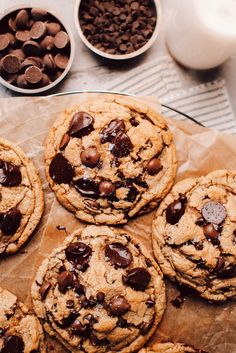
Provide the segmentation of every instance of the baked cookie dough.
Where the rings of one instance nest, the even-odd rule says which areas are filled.
[[[133,98],[114,95],[105,95],[82,102],[77,106],[67,110],[56,121],[50,132],[46,143],[45,158],[47,178],[58,199],[66,208],[75,213],[76,217],[86,222],[98,224],[119,224],[126,223],[129,218],[154,208],[166,194],[172,185],[175,177],[177,164],[175,149],[172,139],[172,135],[163,117],[149,106],[142,102]]]
[[[30,313],[28,309],[19,301],[15,295],[1,288],[0,289],[0,352],[3,353],[46,353],[46,349],[44,341],[44,336],[42,327],[39,321],[35,315]]]
[[[153,246],[155,255],[164,273],[172,279],[189,286],[198,291],[202,297],[210,300],[223,301],[236,295],[236,173],[224,170],[219,170],[196,179],[186,179],[176,184],[160,205],[153,223]]]
[[[150,257],[145,249],[131,240],[129,236],[123,231],[103,226],[87,226],[83,231],[79,230],[67,238],[64,244],[53,252],[43,263],[39,269],[32,287],[32,296],[35,312],[48,333],[55,336],[72,353],[98,353],[109,352],[130,353],[140,349],[147,341],[155,330],[163,314],[165,307],[165,289],[162,274],[156,264]]]
[[[43,212],[43,208],[44,204],[43,199],[43,193],[39,176],[33,164],[20,148],[15,146],[10,142],[4,139],[0,138],[0,255],[8,254],[16,252],[28,239],[39,222]]]
[[[194,349],[194,348],[186,346],[185,344],[179,343],[174,344],[174,343],[169,342],[167,343],[158,343],[153,345],[149,347],[144,348],[139,351],[139,353],[204,353],[204,352],[197,350]]]

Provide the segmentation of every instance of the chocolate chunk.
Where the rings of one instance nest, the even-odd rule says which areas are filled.
[[[74,289],[75,292],[79,295],[84,295],[86,291],[85,292],[85,287],[80,283],[78,279],[74,279],[73,283]]]
[[[39,293],[40,295],[42,300],[44,300],[46,297],[51,287],[51,283],[49,282],[44,282],[41,287],[40,286]]]
[[[142,268],[135,268],[127,272],[127,274],[122,276],[123,283],[127,285],[133,289],[137,291],[144,291],[148,286],[151,279],[151,277],[149,273],[146,269]]]
[[[97,300],[99,303],[103,303],[105,299],[105,294],[102,292],[98,292],[96,295]]]
[[[31,38],[34,40],[39,40],[43,38],[45,36],[46,32],[46,27],[45,23],[41,21],[36,21],[32,26],[30,32]]]
[[[112,183],[108,181],[102,181],[101,183],[100,181],[99,188],[100,196],[103,197],[108,197],[114,194],[116,189],[115,185]]]
[[[63,137],[60,143],[60,147],[59,145],[60,150],[61,150],[65,149],[68,144],[70,140],[70,136],[66,133]]]
[[[73,276],[71,272],[67,271],[64,271],[59,274],[57,279],[58,287],[58,288],[61,293],[66,293],[67,289],[69,289],[73,284]]]
[[[47,19],[48,13],[45,9],[39,8],[32,8],[31,11],[31,16],[36,20],[43,20]]]
[[[53,159],[50,164],[49,171],[50,176],[54,182],[58,184],[62,184],[63,183],[68,184],[73,181],[74,174],[74,170],[72,166],[68,161],[63,155],[59,153]]]
[[[137,127],[139,125],[139,121],[135,119],[137,118],[133,117],[130,119],[130,121],[131,125],[135,127]]]
[[[120,132],[124,132],[125,130],[125,125],[124,121],[119,119],[116,119],[111,121],[107,128],[103,129],[102,133],[101,134],[101,143],[112,142],[115,138],[119,131]]]
[[[19,227],[21,222],[22,215],[20,211],[16,208],[12,208],[8,211],[0,214],[0,229],[1,229],[3,234],[8,236],[11,235],[15,234]]]
[[[178,199],[170,204],[167,208],[166,211],[166,219],[168,223],[173,225],[179,222],[179,221],[185,212],[186,206],[186,201],[185,195],[183,195],[182,199],[180,194],[179,199]]]
[[[140,326],[140,333],[141,335],[145,335],[150,331],[154,324],[154,319],[152,319],[150,323],[145,323]]]
[[[99,152],[98,152],[96,147],[89,147],[80,153],[82,154],[80,155],[82,164],[83,164],[88,167],[93,168],[98,166],[100,159],[101,156]]]
[[[81,242],[76,242],[69,244],[65,251],[66,257],[68,261],[74,264],[75,264],[77,269],[82,271],[83,273],[88,268],[90,259],[92,254],[92,248],[89,246]]]
[[[125,314],[130,310],[131,306],[128,302],[125,297],[121,295],[116,295],[118,296],[113,297],[110,302],[109,304],[109,308],[112,316],[121,316]]]
[[[225,264],[225,261],[223,256],[220,256],[218,259],[217,264],[214,270],[214,271],[218,272],[216,271],[219,271],[223,269]]]
[[[43,50],[48,52],[53,50],[54,46],[54,37],[50,36],[45,36],[45,38],[40,42],[40,46],[42,49]]]
[[[219,270],[218,273],[218,278],[222,279],[226,279],[235,278],[236,274],[236,265],[231,265],[233,266],[228,266],[225,268]]]
[[[8,34],[1,34],[0,37],[0,51],[2,51],[6,49],[10,44],[10,41],[7,35]]]
[[[67,300],[66,303],[66,307],[70,309],[74,308],[75,304],[74,300]]]
[[[203,226],[206,225],[206,222],[204,218],[203,217],[199,217],[196,221],[195,224],[199,226]]]
[[[19,58],[12,54],[7,54],[9,55],[4,56],[1,61],[1,64],[3,68],[7,73],[12,74],[17,73],[20,69],[20,63],[21,65]]]
[[[99,189],[98,184],[94,181],[86,179],[79,179],[75,181],[74,182],[74,186],[76,189],[82,196],[92,198],[98,198],[99,196]]]
[[[130,202],[134,202],[136,199],[139,193],[137,189],[132,183],[132,181],[127,181],[122,185],[125,187],[129,189],[128,193],[126,197],[126,201]]]
[[[20,167],[13,164],[9,162],[4,161],[0,159],[0,184],[4,185],[2,186],[13,187],[21,184],[22,180],[22,176],[21,174]]]
[[[34,41],[30,40],[28,41],[26,41],[23,45],[23,49],[24,51],[27,56],[40,56],[41,50],[41,49],[38,43]]]
[[[56,55],[54,59],[55,61],[56,66],[60,69],[64,70],[68,66],[69,60],[68,56],[66,55],[60,54],[60,53]]]
[[[147,165],[147,170],[148,174],[153,176],[159,173],[163,168],[163,167],[160,160],[158,158],[154,157],[155,158],[151,159]]]
[[[146,307],[150,307],[149,308],[154,306],[155,305],[155,301],[151,300],[153,299],[149,299],[145,301],[147,302],[145,304],[148,306]]]
[[[29,20],[29,16],[28,12],[24,9],[23,9],[19,11],[15,19],[15,21],[17,29],[24,29],[28,26]]]
[[[25,78],[27,81],[28,82],[32,84],[35,84],[41,81],[42,77],[42,73],[41,69],[40,69],[36,66],[31,66],[27,68],[25,72]]]
[[[215,228],[213,224],[208,224],[203,227],[203,231],[205,236],[210,239],[217,239],[219,235],[218,231]]]
[[[21,42],[25,42],[30,40],[31,39],[31,35],[29,30],[20,30],[16,32],[16,36],[15,34],[17,40]]]
[[[58,32],[55,36],[55,40],[54,43],[57,48],[60,49],[64,49],[67,45],[69,42],[69,37],[67,33],[63,31]]]
[[[3,345],[1,349],[1,353],[24,353],[25,345],[21,337],[17,335],[6,335],[3,340]]]
[[[71,326],[71,330],[74,335],[78,335],[82,337],[89,337],[90,333],[90,325],[86,324],[86,325],[81,324],[81,323],[78,319],[74,321]]]
[[[129,155],[133,148],[133,146],[129,137],[126,133],[120,131],[116,136],[113,142],[114,144],[114,145],[111,151],[117,158],[121,158]]]
[[[55,321],[58,327],[63,328],[61,329],[66,329],[70,327],[77,318],[79,315],[79,313],[75,311],[73,311],[67,316],[69,317],[64,318],[61,322],[57,322]]]
[[[71,135],[71,136],[80,138],[84,136],[88,135],[94,130],[93,126],[94,122],[94,118],[92,116],[85,112],[77,112],[73,117],[70,124],[68,133]]]
[[[202,215],[206,221],[210,222],[208,223],[218,224],[222,223],[225,219],[227,215],[227,212],[225,208],[221,203],[213,201],[208,201],[210,202],[205,203],[201,210]]]
[[[123,317],[119,317],[118,321],[117,322],[117,326],[123,328],[127,328],[128,326],[128,324],[127,319],[126,321]]]
[[[48,35],[53,36],[54,36],[59,32],[61,31],[61,25],[59,23],[53,22],[48,22],[47,24],[46,22],[46,26]]]
[[[116,242],[116,243],[107,244],[105,250],[105,257],[115,266],[124,268],[130,265],[133,259],[133,257],[127,246],[124,245],[120,243]]]

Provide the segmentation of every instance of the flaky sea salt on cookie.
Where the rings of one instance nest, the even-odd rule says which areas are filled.
[[[20,148],[15,146],[14,144],[4,139],[0,138],[0,255],[10,254],[16,252],[29,238],[39,222],[43,212],[44,201],[43,200],[43,193],[40,178],[33,164]]]
[[[46,174],[51,186],[60,202],[80,219],[89,223],[102,224],[119,224],[126,223],[129,218],[154,208],[166,194],[172,185],[175,177],[177,164],[175,149],[172,139],[172,135],[163,117],[149,106],[133,98],[110,95],[108,96],[101,96],[82,102],[77,106],[67,110],[57,120],[51,130],[47,139],[45,152]]]
[[[236,296],[236,173],[224,170],[219,170],[197,179],[186,179],[176,184],[160,205],[153,223],[153,246],[155,255],[164,273],[172,279],[189,286],[198,291],[201,296],[210,300],[222,301]]]
[[[65,345],[70,352],[77,353],[85,352],[90,353],[130,353],[138,350],[145,344],[155,330],[163,314],[165,307],[165,288],[160,270],[144,248],[132,241],[126,232],[104,226],[88,226],[83,230],[76,231],[73,235],[68,237],[63,245],[57,249],[44,261],[37,274],[32,289],[32,295],[35,311],[47,332],[57,337],[60,342]]]
[[[161,343],[153,344],[152,346],[144,348],[139,351],[139,353],[204,353],[203,351],[197,350],[184,344],[180,343],[173,343],[169,342],[167,343]]]

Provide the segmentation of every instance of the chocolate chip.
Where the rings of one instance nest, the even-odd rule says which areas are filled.
[[[84,325],[77,319],[78,320],[75,320],[71,326],[71,330],[74,335],[78,335],[82,337],[89,337],[90,333],[90,326],[88,324]]]
[[[99,196],[99,189],[98,185],[95,181],[86,179],[79,179],[75,181],[74,182],[74,186],[75,188],[82,196],[92,198],[98,198]]]
[[[114,155],[118,158],[127,157],[132,150],[133,148],[133,146],[129,137],[127,134],[121,131],[120,130],[113,141],[114,145],[111,151],[113,155]]]
[[[205,236],[210,239],[217,239],[219,235],[218,231],[215,228],[213,224],[208,224],[203,227],[203,231]]]
[[[27,81],[28,82],[32,84],[35,84],[41,81],[42,77],[42,71],[36,66],[31,66],[27,68],[25,72],[25,78]]]
[[[125,297],[121,295],[118,295],[114,297],[110,300],[109,306],[111,314],[111,315],[116,316],[121,316],[125,314],[130,310],[131,306],[128,302]]]
[[[74,170],[72,166],[68,161],[63,155],[59,153],[53,159],[50,164],[49,169],[49,174],[53,181],[57,183],[57,184],[61,184],[63,183],[68,184],[73,180],[74,174]]]
[[[4,186],[11,187],[15,186],[20,185],[22,181],[22,177],[20,169],[21,168],[17,166],[9,162],[8,162],[1,160],[0,161],[0,184],[2,184]]]
[[[46,26],[48,35],[53,36],[54,36],[59,32],[61,31],[61,25],[59,23],[53,22],[48,22],[50,23],[46,23]]]
[[[103,303],[105,299],[105,294],[102,292],[98,292],[96,295],[97,300],[99,303]]]
[[[215,271],[219,271],[223,269],[225,264],[225,261],[223,256],[220,256],[218,259],[217,264],[214,270]]]
[[[105,256],[112,264],[113,265],[124,268],[130,265],[133,259],[133,257],[127,246],[124,245],[120,243],[116,242],[116,243],[107,244],[105,248]]]
[[[27,88],[28,84],[28,83],[26,79],[24,74],[20,75],[17,77],[17,86],[21,88]]]
[[[149,307],[149,308],[154,306],[155,305],[155,301],[151,300],[153,299],[150,299],[146,300],[146,302],[147,307]]]
[[[70,140],[70,136],[66,133],[66,135],[65,133],[60,143],[59,148],[61,150],[65,149],[68,144]]]
[[[20,69],[20,65],[21,65],[19,58],[12,54],[7,54],[9,55],[4,56],[1,61],[2,68],[8,73],[11,74],[17,73]]]
[[[127,272],[127,274],[122,276],[123,283],[127,285],[133,289],[137,291],[144,291],[148,286],[151,279],[151,277],[149,273],[146,269],[142,268],[135,268]]]
[[[41,21],[36,21],[32,26],[30,32],[31,38],[34,40],[39,40],[43,38],[45,36],[46,32],[46,27],[45,23]]]
[[[1,34],[0,37],[0,51],[3,51],[4,50],[9,46],[10,42],[10,41],[7,35],[5,34]]]
[[[155,158],[151,159],[147,165],[147,170],[148,174],[153,176],[159,173],[163,168],[163,167],[160,160],[158,158],[154,157]]]
[[[30,40],[28,41],[26,41],[23,45],[23,49],[24,51],[27,56],[40,56],[41,50],[40,46],[37,42]]]
[[[68,56],[66,55],[60,54],[60,53],[56,55],[54,59],[55,61],[56,66],[60,69],[64,70],[68,66],[69,60]]]
[[[40,295],[42,300],[44,300],[46,297],[51,287],[51,283],[49,282],[44,282],[41,287],[40,286],[39,293]]]
[[[19,11],[15,19],[15,21],[17,29],[24,29],[28,26],[29,20],[29,16],[28,12],[24,9],[23,9]]]
[[[110,344],[108,343],[110,343],[108,339],[104,338],[102,339],[98,339],[92,332],[89,336],[90,341],[93,346],[106,346]]]
[[[21,49],[14,49],[16,50],[12,50],[11,53],[12,55],[16,56],[19,60],[20,61],[24,60],[25,58],[25,54],[23,50]]]
[[[225,208],[221,203],[213,201],[208,201],[210,202],[205,203],[201,210],[202,215],[206,221],[210,222],[208,223],[218,224],[222,223],[225,219],[227,215],[227,212]]]
[[[11,32],[16,32],[17,28],[16,27],[16,22],[14,18],[10,17],[8,21],[8,25],[10,29],[11,30],[13,31]]]
[[[103,197],[108,197],[114,194],[116,189],[115,185],[112,183],[108,181],[102,181],[101,183],[100,181],[99,188],[100,196]]]
[[[206,222],[204,218],[203,217],[199,217],[196,221],[195,224],[199,226],[203,226],[206,225]]]
[[[35,66],[39,68],[41,68],[42,64],[41,60],[39,59],[41,58],[33,57],[29,57],[27,58],[22,62],[21,66],[21,70],[25,70],[29,67],[31,66]]]
[[[70,124],[68,133],[71,135],[71,136],[80,138],[84,136],[88,135],[94,130],[93,126],[94,122],[94,118],[92,116],[85,112],[77,112],[73,117]]]
[[[145,323],[140,326],[140,333],[141,335],[145,335],[150,331],[154,324],[154,319],[152,319],[150,323]]]
[[[123,328],[127,328],[128,326],[128,324],[127,319],[126,321],[123,317],[119,317],[118,321],[117,322],[117,326]]]
[[[58,32],[55,36],[55,46],[59,49],[64,49],[67,45],[69,43],[69,39],[68,35],[65,31],[62,31]]]
[[[21,222],[22,215],[20,211],[16,208],[11,208],[10,210],[4,213],[0,213],[0,229],[1,229],[3,234],[7,236],[15,234],[19,227]]]
[[[92,248],[89,246],[81,242],[75,242],[70,244],[69,244],[65,251],[66,256],[67,260],[75,265],[78,270],[80,270],[84,272],[88,268],[90,259],[92,254]]]
[[[24,353],[25,345],[23,340],[20,336],[16,335],[8,335],[4,337],[3,341],[3,345],[1,349],[1,353]]]
[[[29,30],[20,30],[18,31],[17,31],[15,36],[18,41],[23,42],[29,41],[31,39],[31,35]]]
[[[59,274],[57,279],[58,287],[59,291],[62,293],[67,293],[65,292],[69,289],[68,288],[72,287],[73,283],[73,276],[71,272],[67,271],[64,271]]]
[[[40,42],[40,46],[42,49],[43,50],[48,52],[53,50],[54,46],[54,37],[50,36],[45,36],[45,38]]]
[[[119,119],[116,119],[111,121],[107,128],[103,129],[101,135],[101,143],[112,142],[115,138],[119,131],[120,132],[124,132],[125,130],[125,125],[124,121]]]
[[[74,300],[67,300],[66,303],[66,307],[70,309],[74,308],[75,304]]]
[[[88,299],[85,299],[81,301],[81,307],[86,309],[87,308],[89,307],[89,303],[90,304]]]
[[[70,327],[77,318],[79,315],[79,313],[75,311],[73,311],[67,316],[69,317],[63,318],[64,319],[60,322],[56,322],[57,326],[63,329],[66,329]]]
[[[182,198],[181,200],[179,196],[179,199],[176,200],[169,205],[166,210],[166,219],[168,223],[173,225],[179,222],[179,221],[185,212],[186,206],[186,201],[180,201],[184,199]]]
[[[53,54],[46,54],[43,58],[43,62],[46,69],[51,70],[56,70],[56,67],[53,56],[51,55]]]
[[[42,76],[42,78],[40,82],[39,83],[39,87],[44,87],[52,83],[52,82],[47,74],[43,73]]]
[[[229,266],[225,268],[219,270],[218,273],[218,278],[222,279],[226,279],[235,278],[236,274],[236,265],[231,265],[233,266]]]
[[[39,8],[32,8],[31,10],[31,14],[34,19],[37,20],[45,20],[47,18],[48,14],[48,13],[45,9]]]
[[[135,127],[137,127],[139,125],[139,121],[134,118],[136,117],[132,117],[130,120],[131,125]]]
[[[80,155],[82,164],[83,164],[88,167],[93,168],[98,166],[100,159],[101,156],[99,152],[98,152],[96,147],[89,147],[80,153],[82,154]]]

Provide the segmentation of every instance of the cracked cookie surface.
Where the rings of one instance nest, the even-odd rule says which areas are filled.
[[[0,138],[0,255],[10,254],[16,252],[28,239],[39,222],[43,212],[43,193],[39,176],[32,162],[29,160],[21,149],[5,139]]]
[[[224,170],[219,170],[196,179],[185,179],[176,184],[160,205],[153,223],[153,243],[154,253],[164,273],[172,279],[189,286],[196,290],[201,296],[209,300],[223,301],[236,295],[236,177],[236,173]]]
[[[139,353],[201,353],[201,351],[197,350],[194,349],[194,348],[186,346],[185,344],[179,343],[173,343],[170,342],[166,343],[161,343],[153,344],[152,346],[144,348],[139,351]]]
[[[131,353],[141,348],[147,341],[153,333],[163,314],[165,307],[165,291],[164,284],[160,270],[144,248],[135,243],[124,231],[103,226],[95,226],[91,225],[75,233],[67,238],[64,244],[53,252],[43,263],[39,269],[32,287],[32,295],[35,311],[47,332],[54,336],[72,352],[102,353],[109,352]]]
[[[0,353],[30,353],[35,352],[42,353],[46,353],[43,330],[39,321],[35,315],[29,312],[29,310],[19,301],[15,295],[8,291],[0,288]]]
[[[86,222],[98,224],[119,224],[126,223],[129,218],[139,213],[143,213],[153,209],[168,192],[174,181],[177,166],[175,149],[172,139],[172,135],[163,117],[149,106],[134,98],[109,95],[95,98],[80,103],[79,105],[65,111],[61,117],[57,119],[49,134],[46,144],[45,155],[46,173],[48,180],[58,199],[66,208],[75,213],[76,217]]]

